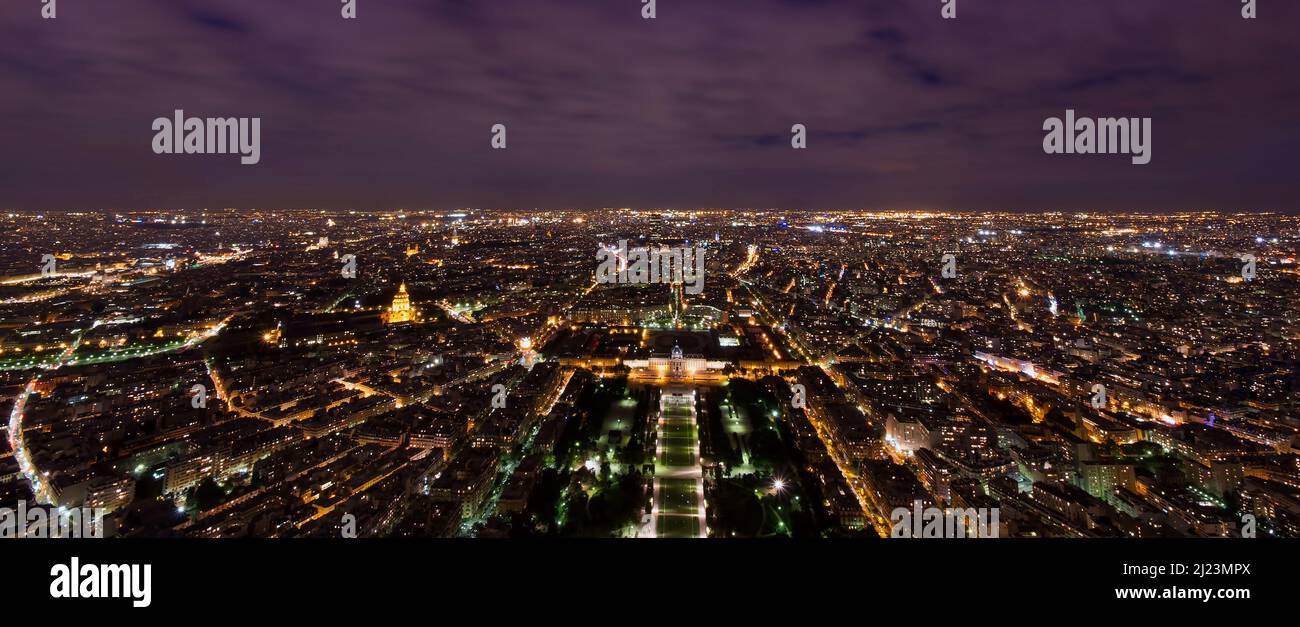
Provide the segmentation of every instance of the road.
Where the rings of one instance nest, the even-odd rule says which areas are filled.
[[[27,448],[23,431],[23,422],[26,405],[42,374],[37,373],[27,384],[22,392],[15,401],[8,424],[9,434],[9,443],[22,473],[32,487],[37,503],[45,505],[54,504],[47,482],[43,481],[44,477],[35,466],[30,453]],[[61,355],[56,363],[47,369],[56,370],[65,364],[81,343],[83,332],[78,329],[75,339]]]

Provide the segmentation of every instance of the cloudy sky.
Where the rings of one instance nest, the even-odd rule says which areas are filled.
[[[941,0],[658,0],[656,20],[642,20],[640,0],[358,0],[359,20],[342,20],[339,0],[58,0],[58,19],[40,19],[40,0],[5,0],[0,5],[0,209],[92,209],[262,207],[385,208],[654,206],[1078,209],[1300,209],[1300,1],[1258,0],[1259,19],[1241,20],[1239,0],[958,0],[958,20],[940,19]],[[1069,108],[1091,117],[1151,116],[1154,142],[1151,165],[1132,165],[1128,157],[1045,155],[1042,121]],[[155,156],[152,121],[179,108],[193,115],[262,117],[261,163],[245,167],[232,155]],[[790,149],[790,127],[798,122],[810,129],[808,150]],[[509,149],[490,149],[490,127],[507,124]]]

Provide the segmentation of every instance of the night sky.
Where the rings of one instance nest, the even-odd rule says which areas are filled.
[[[1239,0],[958,0],[958,20],[940,19],[941,0],[658,0],[656,20],[642,20],[640,0],[358,0],[359,20],[341,20],[339,0],[58,0],[58,20],[40,19],[40,0],[0,2],[0,209],[280,208],[637,207],[731,207],[944,209],[1297,210],[1300,199],[1300,1],[1258,0],[1259,19],[1241,20]],[[262,117],[261,163],[243,167],[235,155],[155,156],[151,122],[179,108],[192,115]],[[1153,161],[1137,167],[1125,156],[1045,155],[1042,122],[1069,109],[1093,117],[1153,117]],[[491,150],[489,128],[499,122],[508,125],[509,149]],[[809,149],[790,149],[790,127],[797,122],[809,127]]]

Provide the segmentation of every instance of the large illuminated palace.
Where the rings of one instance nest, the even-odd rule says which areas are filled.
[[[756,325],[736,325],[708,331],[660,330],[632,327],[573,326],[561,329],[556,339],[545,352],[555,356],[562,365],[586,368],[602,373],[616,374],[625,373],[630,379],[650,384],[721,384],[731,377],[758,377],[799,368],[800,362],[771,350],[771,340],[766,328]]]
[[[630,359],[623,362],[631,371],[629,377],[635,380],[648,380],[674,382],[695,382],[700,383],[713,382],[722,383],[727,377],[723,370],[731,363],[725,360],[710,360],[701,355],[685,355],[679,345],[674,345],[669,356],[654,356],[644,359]]]

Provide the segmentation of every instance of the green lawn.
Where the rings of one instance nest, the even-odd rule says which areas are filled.
[[[696,515],[698,511],[698,496],[696,492],[696,481],[692,479],[663,478],[659,480],[658,508],[661,513],[668,514],[681,514]]]
[[[660,515],[656,522],[659,538],[693,538],[699,535],[698,519],[693,516],[670,516]]]
[[[684,448],[671,448],[661,447],[659,455],[659,461],[660,465],[668,467],[693,466],[698,462],[693,448],[688,449]]]

